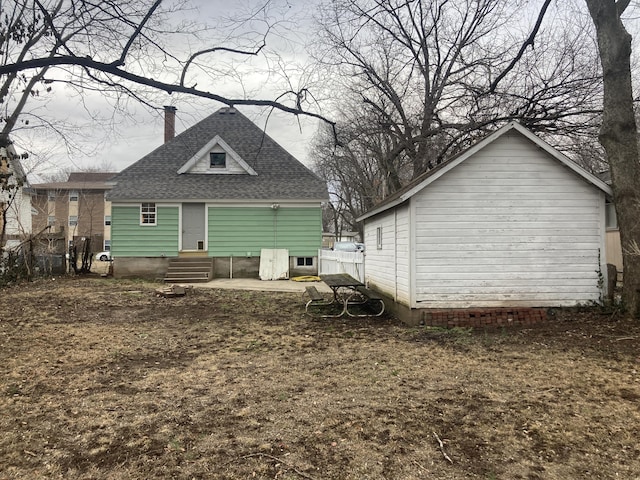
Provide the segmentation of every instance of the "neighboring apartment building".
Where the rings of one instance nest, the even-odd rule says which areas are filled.
[[[92,250],[96,252],[103,250],[110,250],[111,244],[111,204],[105,198],[111,186],[107,181],[116,174],[112,172],[72,172],[66,182],[31,184],[33,208],[37,211],[33,218],[33,231],[38,233],[50,225],[49,234],[56,234],[64,237],[67,248],[74,243],[89,236],[92,240]]]

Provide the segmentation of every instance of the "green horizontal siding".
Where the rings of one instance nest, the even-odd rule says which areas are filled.
[[[113,205],[112,210],[111,239],[112,247],[112,255],[116,257],[144,257],[177,256],[179,241],[179,207],[164,207],[160,205],[157,208],[157,226],[140,226],[140,208],[133,206],[121,206]]]
[[[262,207],[238,208],[213,207],[209,209],[208,234],[208,250],[209,256],[259,256],[261,248],[279,248],[288,249],[291,256],[315,256],[321,245],[322,220],[320,207],[290,208],[283,207],[277,210]]]
[[[288,249],[291,256],[315,256],[321,245],[322,219],[320,207],[292,208],[283,207],[277,210],[263,207],[232,208],[228,207],[213,207],[208,209],[208,256],[259,256],[262,248],[281,248]],[[111,241],[113,257],[144,257],[177,256],[179,244],[179,208],[158,206],[157,226],[140,226],[140,211],[138,206],[121,206],[113,205],[112,210]]]

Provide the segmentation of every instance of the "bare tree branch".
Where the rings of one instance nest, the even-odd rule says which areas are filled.
[[[263,40],[262,44],[254,51],[248,51],[237,49],[225,47],[214,47],[197,52],[190,56],[190,57],[186,62],[183,68],[180,81],[180,85],[184,87],[184,82],[187,71],[192,62],[198,57],[208,53],[213,53],[221,51],[231,53],[244,55],[257,56],[263,49],[266,45],[266,41]]]
[[[522,58],[528,46],[534,46],[535,40],[547,10],[552,0],[545,0],[545,1],[538,15],[537,20],[531,33],[521,46],[517,54],[512,60],[505,70],[502,71],[490,85],[488,91],[490,93],[494,93],[498,84],[515,66]]]
[[[153,5],[149,9],[143,19],[136,28],[134,32],[130,37],[122,51],[121,55],[118,61],[114,62],[118,66],[124,66],[126,57],[132,45],[135,40],[140,34],[143,28],[147,23],[157,9],[161,5],[162,0],[156,0]]]
[[[616,7],[618,14],[618,16],[621,16],[629,5],[631,0],[618,0],[616,3]]]
[[[263,106],[273,107],[284,112],[296,115],[303,115],[321,120],[330,124],[335,123],[320,114],[304,110],[297,101],[301,92],[296,93],[296,107],[292,107],[276,101],[251,99],[234,99],[213,93],[181,85],[163,82],[125,71],[113,63],[105,63],[86,57],[85,58],[65,55],[52,57],[28,59],[18,63],[0,65],[0,75],[16,73],[32,69],[64,65],[73,65],[92,69],[130,81],[139,85],[149,86],[166,92],[170,94],[176,92],[217,101],[229,106],[240,105]]]

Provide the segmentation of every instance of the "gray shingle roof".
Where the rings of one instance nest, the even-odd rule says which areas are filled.
[[[103,182],[107,181],[117,174],[117,172],[71,172],[68,176],[68,182]]]
[[[110,184],[103,181],[69,181],[65,182],[57,182],[34,184],[31,185],[32,190],[36,191],[47,190],[58,190],[62,191],[67,190],[108,190],[112,188]]]
[[[109,196],[111,201],[156,200],[301,200],[328,200],[327,184],[287,152],[246,117],[234,109],[224,107],[164,144],[123,171],[112,180],[116,182]],[[223,175],[190,173],[178,174],[179,169],[216,135],[220,136],[240,157],[256,171],[258,175]]]

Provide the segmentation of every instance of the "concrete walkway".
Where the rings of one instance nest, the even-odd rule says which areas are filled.
[[[187,285],[197,288],[226,289],[266,291],[281,292],[304,292],[306,286],[315,286],[321,292],[331,293],[331,289],[323,282],[319,281],[315,282],[298,282],[290,280],[283,280],[263,281],[259,279],[250,279],[246,278],[228,279],[220,278],[204,283],[192,283]],[[179,284],[183,286],[188,284]]]

